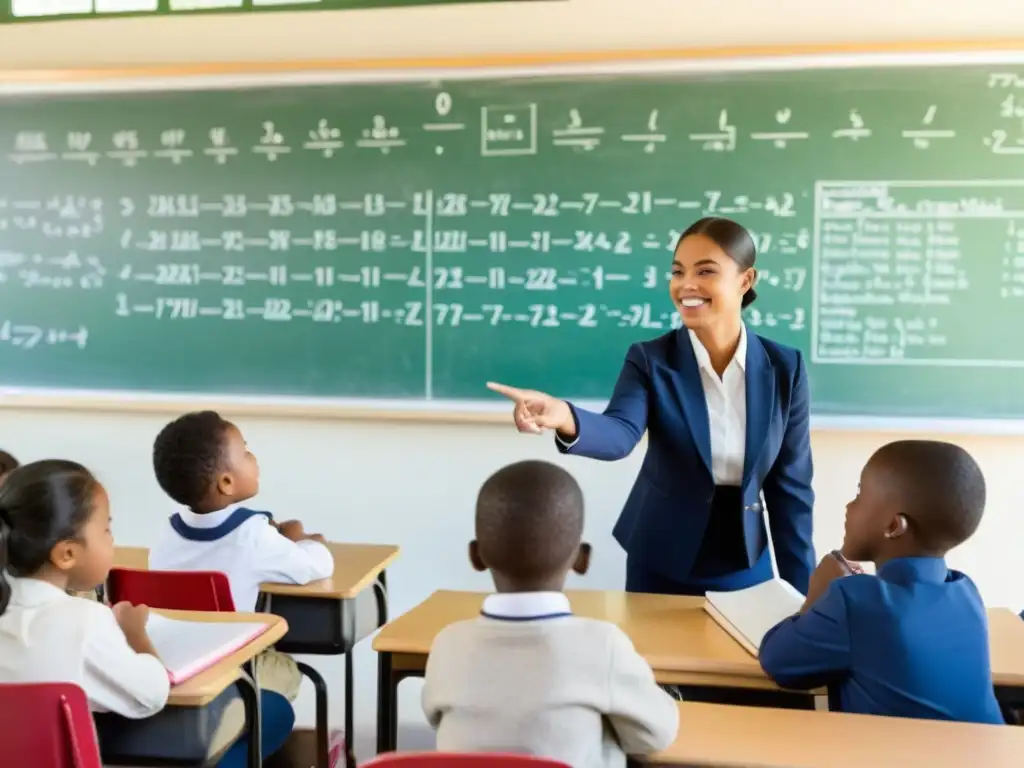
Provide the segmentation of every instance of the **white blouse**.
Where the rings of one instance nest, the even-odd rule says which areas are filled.
[[[692,330],[687,330],[699,368],[708,411],[709,419],[713,477],[716,485],[726,485],[739,486],[742,482],[746,445],[746,390],[745,367],[747,344],[747,334],[745,325],[741,325],[740,339],[735,354],[721,377],[714,371],[709,354]],[[556,440],[565,448],[570,448],[578,442],[579,437],[568,443],[562,440],[556,433]]]
[[[741,485],[746,447],[746,392],[745,365],[747,344],[746,327],[741,325],[740,340],[733,358],[720,378],[712,366],[709,354],[692,330],[688,331],[699,367],[709,415],[713,477],[716,485]]]
[[[110,608],[101,603],[68,595],[56,586],[40,580],[6,576],[12,587],[11,599],[6,611],[0,616],[0,683],[27,683],[60,682],[74,683],[84,690],[91,709],[98,712],[113,712],[127,718],[145,718],[159,712],[166,704],[169,693],[169,678],[164,665],[154,656],[136,653],[129,645]]]

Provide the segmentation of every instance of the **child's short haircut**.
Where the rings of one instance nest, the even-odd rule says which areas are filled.
[[[573,557],[580,547],[584,521],[583,496],[579,485],[566,470],[546,462],[533,460],[516,463],[499,470],[486,481],[479,492],[476,509],[476,534],[480,555],[488,567],[516,580],[527,581],[546,578],[571,565]]]
[[[155,440],[153,451],[153,465],[158,484],[177,503],[193,509],[201,504],[215,481],[216,475],[222,464],[225,435],[231,424],[214,411],[204,411],[185,414],[164,427]]]
[[[869,462],[884,472],[886,485],[897,495],[898,504],[907,517],[916,537],[926,546],[938,550],[949,550],[971,537],[979,526],[986,502],[986,484],[980,467],[966,450],[949,442],[923,440],[905,440],[891,443],[878,450]]]
[[[20,464],[14,456],[6,451],[0,450],[0,477],[2,477],[20,466]]]

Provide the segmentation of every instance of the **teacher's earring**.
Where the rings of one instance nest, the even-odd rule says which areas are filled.
[[[906,533],[909,528],[907,518],[902,514],[898,514],[891,525],[884,533],[885,538],[890,539],[898,538]]]
[[[585,575],[589,569],[592,550],[590,543],[582,542],[578,550],[572,568],[574,572],[580,575]]]

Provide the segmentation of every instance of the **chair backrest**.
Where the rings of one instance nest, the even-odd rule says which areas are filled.
[[[113,568],[109,574],[107,585],[108,600],[112,604],[124,601],[160,609],[220,612],[233,612],[235,608],[226,574],[213,571],[162,571]]]
[[[571,768],[567,764],[549,759],[523,755],[507,754],[422,752],[395,752],[379,756],[364,764],[364,768]]]
[[[67,683],[41,683],[37,684],[0,684],[0,766],[15,766],[30,765],[34,768],[102,768],[94,725],[85,694],[78,686]]]

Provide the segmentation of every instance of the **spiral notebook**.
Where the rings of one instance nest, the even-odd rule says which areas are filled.
[[[194,677],[246,645],[267,631],[270,625],[264,622],[201,622],[172,619],[152,612],[147,619],[146,630],[161,660],[167,669],[171,684],[177,685]]]

